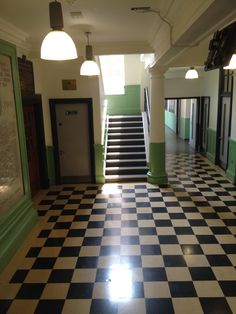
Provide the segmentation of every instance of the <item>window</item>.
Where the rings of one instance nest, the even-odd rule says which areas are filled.
[[[125,55],[110,55],[106,56],[101,56],[99,57],[100,61],[102,76],[104,88],[105,95],[115,95],[124,94],[125,77],[124,56]]]

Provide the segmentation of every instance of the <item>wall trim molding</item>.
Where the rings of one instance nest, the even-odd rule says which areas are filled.
[[[31,49],[31,45],[27,42],[29,38],[29,34],[28,34],[10,23],[1,18],[0,19],[0,38],[15,45],[17,49],[17,55],[20,56],[23,54],[28,55]]]

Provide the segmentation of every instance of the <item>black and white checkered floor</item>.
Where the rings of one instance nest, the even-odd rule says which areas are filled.
[[[167,160],[169,188],[161,188],[145,183],[107,184],[102,186],[92,185],[71,185],[56,187],[44,192],[38,197],[36,206],[40,216],[38,225],[30,237],[28,248],[22,248],[15,258],[15,268],[6,270],[5,279],[1,279],[0,298],[0,313],[24,313],[55,314],[59,313],[100,314],[164,314],[179,313],[184,314],[219,313],[223,314],[236,313],[236,187],[229,182],[222,173],[217,170],[199,155],[168,155]]]

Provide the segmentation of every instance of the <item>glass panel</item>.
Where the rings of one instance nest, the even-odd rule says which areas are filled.
[[[14,94],[11,67],[11,61],[10,57],[4,55],[0,55],[0,213],[9,208],[24,195],[20,155],[17,124],[16,115]]]

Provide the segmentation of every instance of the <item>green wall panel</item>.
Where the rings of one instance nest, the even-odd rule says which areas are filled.
[[[167,184],[168,180],[166,171],[165,160],[165,143],[150,143],[149,146],[149,163],[148,182],[154,184]]]
[[[47,161],[48,173],[49,183],[50,185],[54,185],[56,181],[55,180],[55,168],[54,151],[53,146],[46,146],[47,157]]]
[[[8,212],[1,216],[0,221],[0,248],[1,246],[0,255],[0,272],[3,270],[17,250],[29,232],[36,222],[37,218],[37,214],[36,210],[32,210],[32,204],[31,200],[26,197],[20,201],[21,202],[16,205]]]
[[[210,129],[207,129],[207,157],[211,162],[215,163],[216,149],[216,131],[212,129],[208,128]]]
[[[185,140],[188,140],[189,139],[190,129],[190,120],[189,118],[185,118],[181,117],[180,120],[180,137]]]
[[[13,96],[15,100],[16,119],[18,136],[18,141],[20,153],[22,176],[22,181],[23,195],[8,208],[4,212],[0,211],[0,271],[2,271],[14,254],[36,221],[37,217],[37,212],[32,207],[28,169],[27,151],[26,146],[24,123],[21,99],[17,58],[15,46],[0,39],[0,54],[10,57],[11,69],[11,73],[13,85]]]
[[[167,111],[165,111],[165,125],[169,127],[171,129],[176,133],[176,115],[174,113]]]
[[[100,144],[94,144],[95,160],[95,171],[96,183],[105,183],[104,166],[104,146]]]
[[[108,104],[107,113],[110,115],[136,115],[141,114],[140,93],[140,85],[127,85],[129,86],[125,86],[125,94],[123,95],[110,95],[106,96],[107,101],[108,99]]]
[[[227,177],[232,181],[232,183],[236,184],[236,141],[232,139],[229,139],[229,145],[228,162],[228,167],[226,173]]]

